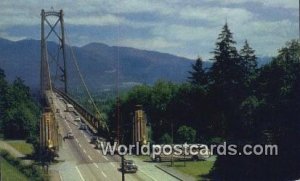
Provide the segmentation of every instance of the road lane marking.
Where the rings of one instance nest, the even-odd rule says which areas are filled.
[[[86,153],[86,150],[84,149],[83,148],[83,152]]]
[[[85,181],[85,180],[82,175],[77,166],[75,167],[80,176],[83,181]]]
[[[108,161],[108,158],[105,156],[103,156],[104,159]]]
[[[152,179],[152,180],[157,181],[157,180],[148,174],[143,171],[144,170],[139,169],[140,173],[141,172]]]
[[[59,172],[60,181],[64,181],[63,180],[61,173]]]
[[[93,163],[96,168],[99,168],[97,164],[95,163]]]
[[[111,161],[110,163],[114,168],[115,166]]]
[[[78,143],[79,143],[78,139],[76,137],[75,141]]]
[[[78,147],[82,147],[81,144],[77,144],[80,146]]]
[[[88,154],[88,158],[92,161],[92,159]]]
[[[106,178],[107,177],[106,174],[102,171],[101,170],[102,175]]]

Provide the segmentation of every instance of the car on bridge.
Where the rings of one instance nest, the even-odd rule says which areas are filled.
[[[81,120],[80,116],[76,116],[74,119],[75,122],[81,122]]]
[[[71,104],[66,104],[66,112],[74,112],[74,106]]]
[[[83,123],[81,123],[79,127],[80,130],[87,130],[87,125]]]
[[[74,136],[72,132],[68,132],[66,136],[67,139],[74,139]]]
[[[92,144],[96,144],[98,140],[98,137],[96,136],[92,136],[90,142]]]

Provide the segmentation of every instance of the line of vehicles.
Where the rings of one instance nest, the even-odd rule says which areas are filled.
[[[126,173],[136,173],[138,169],[138,167],[134,162],[133,160],[124,160],[124,167],[122,167],[122,163],[120,163],[120,171],[124,171]],[[81,120],[80,116],[76,115],[75,114],[74,120],[77,124],[78,125],[79,123],[79,130],[88,130],[88,126]],[[102,141],[104,142],[105,140],[101,138],[96,136],[92,136],[90,142],[91,144],[95,144],[95,148],[98,149],[100,148],[100,142]],[[66,104],[66,111],[69,112],[75,112],[74,107],[70,104]],[[70,139],[74,139],[74,136],[72,132],[68,132],[66,136],[66,138]]]
[[[197,154],[172,154],[164,154],[162,151],[161,153],[157,155],[153,155],[153,153],[150,154],[150,157],[153,162],[172,161],[176,161],[191,160],[193,161],[204,160],[210,156],[208,151],[207,154],[200,154],[200,152],[197,152]],[[80,130],[88,130],[88,126],[84,123],[80,116],[77,115],[75,111],[74,106],[65,102],[66,104],[66,112],[71,112],[75,113],[73,122],[74,121],[78,125]],[[126,173],[133,173],[137,172],[138,168],[138,167],[134,162],[133,160],[125,160],[124,163],[124,169],[123,171]],[[100,147],[101,142],[107,143],[106,142],[106,140],[100,137],[96,136],[91,136],[90,143],[95,145],[95,149],[101,149],[101,145]],[[72,132],[68,132],[66,136],[67,139],[74,139],[74,136]],[[120,164],[120,170],[122,171],[122,164]]]

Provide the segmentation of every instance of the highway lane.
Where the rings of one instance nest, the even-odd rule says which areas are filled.
[[[71,112],[66,112],[66,101],[53,95],[52,98],[55,109],[57,108],[61,111],[55,115],[59,125],[59,133],[64,137],[70,130],[74,135],[74,139],[65,139],[60,147],[59,154],[59,158],[60,162],[57,164],[51,165],[50,169],[59,173],[60,180],[67,181],[91,181],[98,180],[121,181],[121,173],[119,170],[120,160],[119,156],[103,155],[101,151],[97,149],[95,149],[93,144],[89,144],[92,134],[87,131],[79,130],[79,123],[75,121],[75,114]],[[155,167],[155,163],[147,163],[140,160],[135,160],[139,168],[138,172],[134,174],[125,174],[126,181],[134,181],[138,180],[149,181],[159,181],[161,180],[172,181],[177,179],[160,170]],[[128,158],[133,159],[130,155]]]
[[[63,160],[61,163],[54,165],[51,169],[58,171],[60,175],[61,180],[82,180],[90,181],[97,180],[121,180],[121,173],[118,169],[120,164],[118,156],[104,156],[100,151],[95,149],[93,144],[89,143],[91,136],[91,134],[85,131],[79,129],[79,124],[74,121],[74,113],[66,112],[64,111],[66,106],[64,102],[53,95],[54,104],[56,108],[61,109],[59,115],[57,115],[60,129],[58,130],[62,136],[65,136],[67,132],[71,131],[74,135],[74,139],[65,139],[59,151],[60,159]],[[152,180],[142,175],[138,174],[126,174],[126,180]]]

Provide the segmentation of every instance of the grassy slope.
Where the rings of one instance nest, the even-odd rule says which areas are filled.
[[[175,162],[174,168],[185,174],[190,175],[198,179],[200,179],[209,173],[212,168],[214,164],[214,162],[212,161],[198,161],[194,162],[188,161],[186,163],[186,167],[184,167],[184,163],[182,162]]]
[[[33,151],[33,147],[32,145],[27,143],[23,140],[10,140],[8,141],[9,140],[5,141],[17,150],[25,155],[28,155],[32,153]]]
[[[29,179],[19,171],[13,166],[9,164],[6,160],[2,159],[1,160],[1,167],[2,177],[3,181],[26,181]]]

